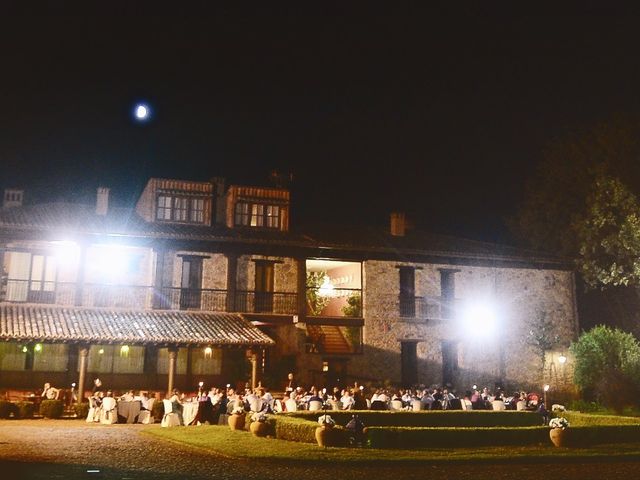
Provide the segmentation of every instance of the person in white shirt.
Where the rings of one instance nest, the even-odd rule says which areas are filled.
[[[346,410],[350,410],[355,402],[353,397],[350,393],[349,390],[345,389],[342,396],[340,400],[342,405],[342,409]]]

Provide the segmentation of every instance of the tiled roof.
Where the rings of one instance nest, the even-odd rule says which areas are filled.
[[[400,259],[405,255],[415,255],[469,259],[499,260],[556,264],[564,268],[571,268],[567,260],[549,255],[508,246],[425,232],[411,229],[402,237],[392,236],[386,229],[351,225],[311,225],[288,232],[267,229],[229,228],[223,225],[210,226],[156,222],[150,223],[143,220],[133,209],[110,208],[107,215],[97,215],[93,206],[68,203],[48,203],[8,209],[0,212],[0,230],[39,232],[72,232],[84,234],[117,235],[163,239],[207,241],[254,244],[265,244],[292,247],[334,249],[359,253],[375,253],[394,256]]]
[[[275,343],[271,339],[239,314],[174,311],[149,311],[73,308],[24,304],[0,304],[0,340],[89,342],[143,344],[182,344],[243,346],[244,345],[262,345],[267,346]]]

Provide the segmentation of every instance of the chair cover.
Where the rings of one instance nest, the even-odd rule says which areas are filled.
[[[116,400],[112,397],[105,397],[102,401],[102,410],[101,414],[100,423],[105,424],[113,424],[117,423],[118,419],[117,410],[117,404]]]
[[[309,402],[309,411],[317,411],[322,409],[322,402],[317,400],[313,400]]]
[[[179,416],[173,412],[173,406],[171,401],[167,399],[163,400],[164,411],[164,415],[161,424],[162,427],[166,427],[179,426],[180,422]]]

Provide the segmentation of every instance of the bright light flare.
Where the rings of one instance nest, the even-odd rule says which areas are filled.
[[[72,241],[57,241],[53,242],[54,247],[54,254],[56,258],[58,265],[75,265],[78,260],[80,251],[78,244]]]
[[[143,103],[138,103],[134,108],[134,116],[136,120],[142,122],[147,121],[150,117],[151,113],[151,109],[148,105]]]
[[[128,248],[115,245],[106,245],[98,247],[95,264],[96,269],[105,275],[112,277],[116,277],[126,273],[130,262],[130,253]]]
[[[461,326],[465,335],[472,337],[481,337],[485,338],[494,334],[497,326],[497,317],[494,306],[482,303],[474,303],[466,306],[462,313],[461,321]]]

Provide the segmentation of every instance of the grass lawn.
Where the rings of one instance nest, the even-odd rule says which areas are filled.
[[[494,447],[443,449],[395,450],[360,448],[321,448],[314,444],[285,441],[272,438],[258,438],[245,431],[233,431],[224,426],[208,426],[161,428],[157,426],[145,428],[144,433],[230,457],[263,460],[305,462],[330,461],[347,463],[372,462],[461,462],[544,462],[597,459],[624,460],[640,460],[640,443],[606,445],[584,448],[555,448],[550,444],[521,447]]]

